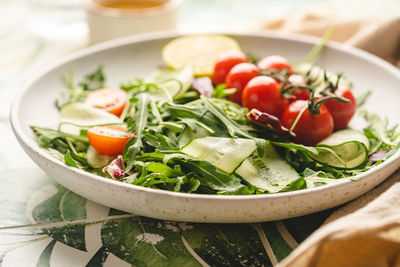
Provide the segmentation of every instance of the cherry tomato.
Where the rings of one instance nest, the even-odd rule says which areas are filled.
[[[266,76],[257,76],[249,81],[246,86],[243,92],[242,99],[242,105],[250,110],[254,108],[262,112],[264,112],[277,117],[280,117],[287,105],[286,99],[281,96],[280,92],[280,88],[277,82],[273,78]]]
[[[265,70],[269,71],[278,70],[280,71],[286,69],[290,72],[288,73],[293,73],[293,70],[289,63],[289,61],[285,58],[281,56],[277,55],[273,55],[263,58],[258,64],[258,68],[261,70]]]
[[[327,108],[322,105],[320,109],[320,113],[316,115],[312,114],[308,108],[306,108],[297,123],[293,130],[296,135],[295,139],[297,143],[300,143],[306,145],[315,145],[327,137],[332,134],[334,126],[333,118],[331,114]],[[282,124],[287,128],[290,129],[295,121],[300,112],[308,105],[308,101],[302,100],[297,100],[289,105],[283,113],[281,120]]]
[[[104,110],[117,116],[120,116],[125,106],[128,99],[127,93],[121,89],[113,89],[105,88],[103,89],[95,90],[89,94],[86,98],[84,103],[93,107],[99,108]]]
[[[229,95],[230,100],[240,104],[241,103],[242,95],[243,90],[249,81],[253,78],[259,75],[259,71],[255,65],[250,63],[241,63],[234,66],[229,72],[226,78],[226,84],[227,88],[236,88],[236,93]]]
[[[293,94],[288,99],[289,104],[297,100],[306,100],[310,99],[310,93],[306,90],[299,88],[295,88],[291,90],[293,90]],[[289,82],[295,85],[305,85],[305,81],[303,76],[298,74],[293,74],[288,77]]]
[[[228,51],[221,54],[217,59],[216,63],[214,67],[213,77],[213,81],[216,85],[224,83],[227,75],[230,70],[237,64],[247,62],[247,58],[245,54],[240,51],[234,50],[232,51]]]
[[[112,125],[114,126],[96,126],[89,129],[87,133],[90,145],[94,147],[98,152],[104,155],[121,155],[126,144],[135,134],[126,135],[127,131],[127,127]]]
[[[341,129],[346,128],[349,122],[353,116],[356,110],[357,106],[356,100],[351,92],[347,86],[340,84],[335,92],[336,95],[350,100],[350,103],[346,103],[333,100],[328,100],[324,102],[324,106],[330,111],[333,117],[334,123],[334,130],[338,130]]]

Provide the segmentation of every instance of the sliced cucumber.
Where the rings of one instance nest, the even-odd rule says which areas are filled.
[[[112,160],[116,158],[115,156],[111,156],[103,155],[98,152],[91,146],[89,146],[89,147],[86,154],[87,161],[89,165],[93,168],[100,168],[105,166],[109,164]]]
[[[228,173],[232,173],[240,164],[256,150],[256,143],[253,139],[235,138],[206,137],[202,138],[198,138],[193,140],[180,151],[199,160],[209,161],[218,168]]]
[[[318,156],[309,154],[310,157],[316,160],[321,163],[326,164],[333,167],[342,168],[347,168],[349,169],[358,167],[366,161],[368,157],[369,142],[366,136],[361,132],[356,130],[350,129],[346,129],[335,132],[327,138],[318,144],[316,146],[322,147],[326,147],[332,150],[342,159],[342,161],[337,158],[333,153],[328,152],[320,152]]]
[[[256,155],[245,160],[235,172],[237,174],[250,184],[267,191],[271,193],[275,193],[280,191],[288,185],[299,178],[300,176],[277,152],[271,143],[266,142],[263,158]]]
[[[96,108],[86,105],[82,103],[74,103],[64,106],[60,111],[60,131],[67,133],[78,135],[80,134],[80,130],[84,127],[88,127],[97,125],[108,124],[114,124],[121,123],[120,118],[116,116],[101,109]]]
[[[186,127],[183,132],[179,139],[179,148],[183,148],[185,146],[192,140],[196,138],[200,138],[209,136],[210,134],[211,133],[202,127],[197,127],[197,130],[195,134],[189,127]]]
[[[161,89],[159,93],[160,97],[162,95],[168,99],[165,100],[171,100],[176,97],[186,92],[190,88],[194,75],[192,66],[186,66],[182,68],[177,70],[165,69],[159,69],[155,71],[149,75],[144,79],[144,82],[149,83],[154,83],[158,85]]]
[[[316,176],[312,176],[314,177],[308,177],[304,178],[305,181],[308,189],[309,189],[324,185],[334,184],[338,183],[343,182],[344,179],[337,179],[323,178]]]

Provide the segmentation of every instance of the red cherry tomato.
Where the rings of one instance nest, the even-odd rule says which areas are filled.
[[[216,63],[214,67],[213,77],[213,81],[216,85],[224,83],[227,75],[230,70],[237,64],[247,62],[247,58],[245,54],[240,51],[232,50],[234,51],[228,51],[221,54],[217,59]]]
[[[90,145],[94,147],[98,152],[104,155],[121,155],[126,144],[134,135],[133,133],[128,135],[126,135],[128,128],[121,126],[114,125],[112,126],[97,126],[89,129],[87,133]]]
[[[257,76],[249,81],[246,86],[243,92],[242,99],[242,105],[250,110],[254,108],[262,112],[264,112],[277,117],[280,117],[287,105],[286,99],[281,96],[280,92],[280,88],[277,82],[273,78],[266,76]]]
[[[333,118],[331,114],[327,108],[322,105],[320,109],[320,114],[315,115],[311,113],[307,107],[301,116],[293,130],[296,135],[295,142],[307,145],[315,145],[327,137],[332,134],[334,126]],[[281,120],[282,123],[286,128],[290,129],[295,121],[300,112],[308,105],[308,101],[302,100],[297,100],[289,105],[283,113]]]
[[[310,99],[310,93],[306,90],[299,88],[295,88],[291,90],[293,90],[293,93],[289,99],[288,97],[288,102],[291,103],[297,100],[306,100]],[[295,85],[305,85],[305,81],[303,76],[298,74],[292,74],[288,79],[290,83],[294,84]]]
[[[258,68],[261,70],[265,70],[269,71],[278,70],[280,71],[286,69],[290,72],[288,73],[293,73],[293,69],[290,65],[289,61],[285,58],[281,56],[277,55],[271,55],[273,56],[268,56],[262,59],[258,64]]]
[[[253,78],[259,75],[259,71],[255,65],[250,63],[241,63],[234,66],[229,72],[226,78],[226,84],[227,88],[236,88],[236,93],[229,95],[230,100],[240,104],[241,103],[242,95],[243,90],[249,81]]]
[[[338,130],[341,129],[346,128],[349,122],[353,116],[356,110],[357,106],[356,100],[352,93],[347,86],[340,84],[335,92],[336,95],[350,100],[350,103],[346,103],[333,100],[328,100],[324,102],[324,106],[330,111],[333,117],[334,123],[334,130]]]
[[[125,106],[128,99],[127,93],[121,89],[113,89],[106,88],[93,91],[87,96],[84,103],[93,107],[99,108],[104,110],[117,116],[120,116]]]

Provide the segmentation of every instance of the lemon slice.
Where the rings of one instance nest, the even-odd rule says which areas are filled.
[[[178,69],[188,65],[192,65],[195,76],[210,76],[213,71],[216,59],[222,52],[233,50],[240,50],[239,44],[236,41],[229,37],[221,35],[190,35],[175,39],[168,43],[162,50],[162,56],[164,61],[167,66],[174,69]]]

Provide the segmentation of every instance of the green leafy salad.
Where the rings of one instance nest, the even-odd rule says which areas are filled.
[[[146,77],[122,82],[119,88],[106,87],[106,77],[102,65],[79,82],[75,82],[72,68],[63,78],[67,88],[56,102],[60,117],[58,129],[30,126],[40,146],[67,165],[87,171],[104,177],[135,185],[185,193],[246,195],[251,194],[274,193],[305,189],[338,182],[342,178],[349,178],[373,168],[386,160],[399,149],[399,135],[386,119],[361,108],[368,94],[354,98],[351,89],[351,83],[341,74],[332,73],[309,63],[290,64],[283,56],[273,55],[258,60],[244,54],[235,40],[219,35],[195,35],[177,38],[165,46],[162,52],[164,61],[168,68],[157,69]],[[351,129],[349,123],[355,113],[364,119],[366,127],[362,129]],[[185,52],[185,56],[176,56],[176,50]],[[211,44],[207,49],[197,43]],[[189,44],[192,49],[182,49]]]

